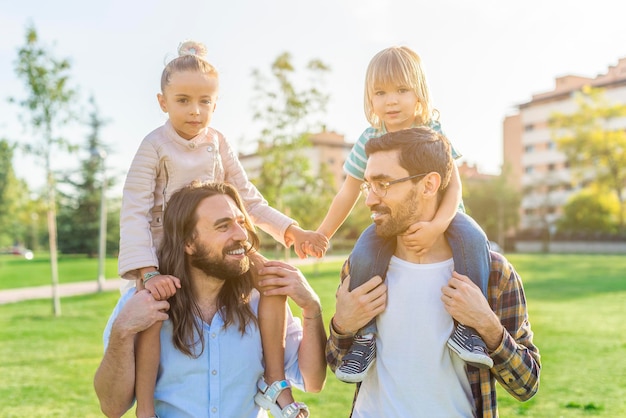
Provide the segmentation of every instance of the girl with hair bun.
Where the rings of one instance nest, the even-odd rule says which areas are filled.
[[[162,235],[163,211],[172,193],[195,180],[203,182],[228,182],[237,189],[242,198],[246,209],[256,225],[287,247],[294,245],[299,257],[324,254],[329,241],[321,233],[303,230],[296,222],[270,206],[248,178],[236,155],[222,133],[209,126],[216,107],[219,87],[218,70],[206,60],[207,49],[202,43],[187,41],[180,44],[177,57],[166,64],[161,77],[161,92],[157,94],[159,106],[169,117],[165,124],[155,129],[143,139],[129,169],[124,187],[120,221],[120,238],[119,273],[122,278],[135,281],[137,289],[147,288],[157,300],[168,299],[181,287],[179,278],[158,273],[157,251]],[[284,382],[284,345],[286,317],[286,296],[264,296],[262,291],[258,314],[265,364],[264,380],[269,385]],[[155,416],[154,395],[160,355],[160,322],[139,335],[136,348],[136,371],[135,392],[137,400],[137,417],[142,418]],[[297,417],[308,417],[306,405],[294,402],[290,389],[286,387],[280,392],[272,411],[296,406]],[[258,253],[248,254],[256,272],[263,267],[264,259]]]

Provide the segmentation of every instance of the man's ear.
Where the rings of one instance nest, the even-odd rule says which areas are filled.
[[[157,96],[157,98],[159,105],[163,112],[167,113],[167,104],[164,96],[162,93],[158,93]]]
[[[437,195],[441,184],[441,176],[436,172],[431,172],[423,179],[422,183],[424,188],[423,190],[424,194],[429,195]]]
[[[186,243],[185,246],[185,253],[189,255],[194,255],[195,253],[195,247],[193,243]]]

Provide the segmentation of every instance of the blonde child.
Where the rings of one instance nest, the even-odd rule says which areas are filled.
[[[135,281],[138,289],[146,287],[158,301],[171,297],[180,286],[179,278],[159,274],[158,269],[157,248],[161,240],[164,207],[172,193],[195,180],[231,183],[237,188],[249,213],[256,225],[287,246],[294,244],[299,256],[304,256],[302,248],[315,247],[325,251],[328,241],[321,233],[302,230],[292,219],[272,208],[250,182],[236,155],[222,134],[209,126],[216,107],[219,87],[218,71],[205,59],[206,49],[202,43],[187,41],[179,45],[178,56],[166,65],[161,78],[161,92],[157,96],[160,107],[169,117],[165,124],[148,134],[140,145],[129,170],[124,187],[121,215],[119,269],[121,277]],[[264,297],[261,291],[259,317],[266,373],[259,380],[258,403],[279,417],[283,410],[295,411],[294,417],[304,418],[309,415],[306,405],[294,402],[289,385],[284,379],[284,346],[286,299],[280,296]],[[140,334],[136,346],[136,381],[137,417],[142,418],[155,416],[154,403],[154,391],[160,356],[160,323]],[[257,255],[251,255],[257,271],[262,267],[264,259]],[[267,398],[268,387],[273,388],[274,398]]]
[[[428,126],[438,132],[442,132],[436,111],[432,106],[429,92],[420,58],[413,50],[403,46],[394,46],[381,51],[372,58],[366,71],[364,102],[365,114],[371,126],[365,130],[351,151],[344,165],[344,170],[347,175],[343,184],[333,201],[326,216],[317,230],[330,239],[345,220],[358,200],[367,160],[364,147],[368,140],[383,134],[422,125]],[[485,234],[471,218],[457,211],[463,211],[460,179],[455,165],[451,181],[435,218],[430,222],[417,223],[407,230],[403,238],[409,247],[419,253],[427,252],[437,236],[444,231],[453,251],[455,270],[470,277],[485,293],[489,272],[489,247]],[[395,241],[389,242],[377,237],[372,224],[360,237],[351,254],[350,291],[376,275],[384,279],[389,261],[395,249]],[[336,372],[338,378],[347,382],[361,382],[375,359],[375,321],[373,320],[359,331],[353,345]],[[493,364],[483,341],[473,329],[458,324],[447,345],[468,363],[480,368],[490,368]],[[391,182],[377,182],[378,189],[385,191],[395,183]],[[459,154],[453,149],[453,158],[460,158]]]

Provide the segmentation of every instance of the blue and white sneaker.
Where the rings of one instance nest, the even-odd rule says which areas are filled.
[[[462,360],[475,367],[482,369],[490,369],[493,365],[493,361],[490,357],[485,343],[474,329],[458,323],[453,333],[447,343],[448,347],[459,356]]]
[[[375,362],[376,358],[376,351],[375,336],[372,334],[356,335],[350,348],[343,358],[340,367],[336,369],[335,374],[339,380],[349,383],[355,383],[362,382],[369,370]]]

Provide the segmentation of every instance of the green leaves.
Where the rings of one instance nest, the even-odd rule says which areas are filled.
[[[327,171],[311,166],[310,157],[304,150],[311,147],[309,135],[323,130],[323,119],[329,96],[319,90],[324,74],[329,68],[318,59],[310,61],[306,67],[306,77],[297,72],[290,53],[284,52],[275,59],[270,68],[270,77],[258,69],[253,70],[252,75],[255,81],[255,98],[253,104],[253,118],[260,124],[257,151],[263,160],[260,171],[252,181],[270,204],[283,212],[289,209],[289,215],[298,221],[306,228],[315,228],[321,221],[335,191],[327,186],[333,184],[332,175]]]
[[[603,89],[594,88],[587,86],[576,94],[576,103],[578,107],[574,112],[568,114],[556,112],[552,115],[549,121],[553,137],[559,148],[566,156],[572,170],[573,177],[582,184],[593,185],[597,188],[607,190],[617,196],[620,204],[619,227],[623,230],[625,226],[626,205],[624,191],[626,183],[626,131],[618,123],[618,119],[626,117],[626,104],[610,102],[606,97]]]

